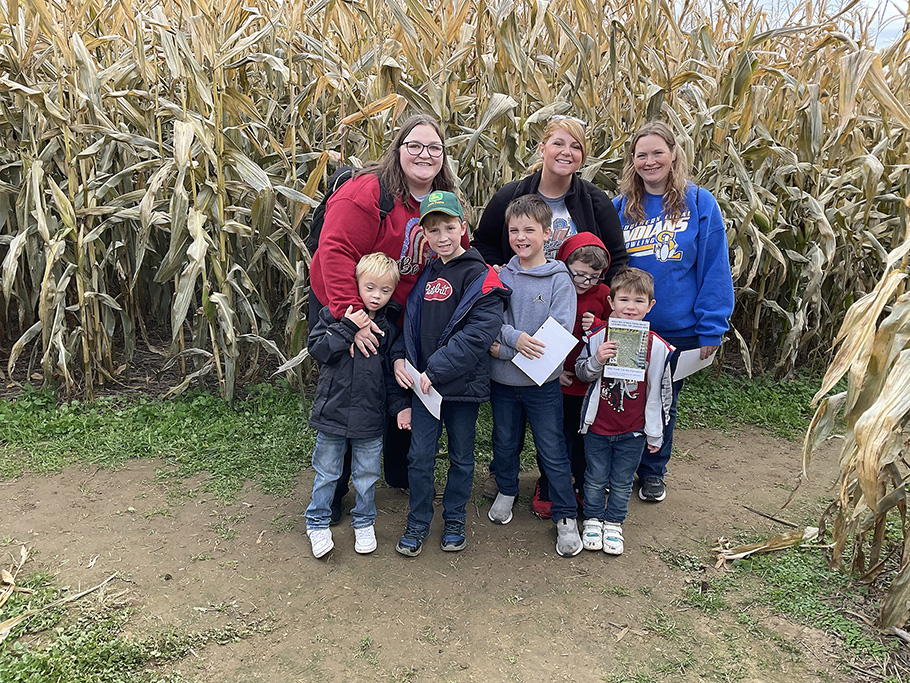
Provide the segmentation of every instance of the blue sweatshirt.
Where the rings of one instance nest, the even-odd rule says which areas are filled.
[[[499,359],[493,358],[491,365],[491,379],[502,384],[513,386],[532,386],[536,383],[510,360],[517,354],[516,344],[521,333],[525,332],[532,336],[547,319],[551,316],[571,333],[574,327],[576,314],[576,293],[565,264],[560,261],[549,260],[544,264],[527,270],[521,267],[517,254],[503,268],[499,276],[502,284],[510,288],[512,292],[499,335],[497,339],[500,343]],[[547,381],[555,380],[563,369],[561,363]]]
[[[717,203],[711,193],[690,183],[686,198],[689,212],[676,221],[668,220],[663,210],[661,195],[646,194],[644,199],[645,221],[630,224],[624,214],[625,197],[616,197],[613,201],[622,222],[625,244],[630,258],[629,265],[649,272],[654,278],[656,304],[646,318],[655,332],[664,337],[697,337],[700,346],[719,345],[728,327],[728,319],[732,312],[734,300],[728,247],[723,220]],[[692,221],[690,216],[697,216],[697,221]]]

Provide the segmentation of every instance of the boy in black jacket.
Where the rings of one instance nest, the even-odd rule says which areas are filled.
[[[320,363],[320,373],[309,425],[318,431],[311,463],[316,472],[311,503],[306,511],[307,534],[310,538],[313,555],[319,559],[334,547],[330,528],[331,505],[342,470],[345,452],[350,442],[352,453],[352,480],[357,500],[352,511],[356,553],[373,553],[377,545],[373,526],[376,514],[374,498],[375,484],[379,477],[386,411],[397,416],[399,428],[409,428],[411,411],[407,395],[395,382],[391,366],[391,350],[400,335],[394,320],[399,310],[396,304],[389,302],[399,280],[399,270],[396,262],[383,253],[372,253],[361,258],[355,271],[359,294],[365,309],[354,312],[350,305],[341,319],[334,319],[327,305],[321,310],[308,338],[308,353]],[[367,356],[349,352],[356,332],[373,321],[381,330],[378,353]]]
[[[407,299],[403,330],[407,360],[419,371],[419,387],[425,393],[432,387],[442,395],[441,420],[435,419],[415,393],[411,419],[412,437],[408,460],[410,508],[406,529],[395,548],[400,554],[418,556],[428,535],[433,513],[435,459],[443,422],[447,430],[449,466],[443,501],[444,529],[440,547],[445,551],[461,551],[466,545],[465,525],[467,504],[473,484],[475,427],[480,403],[489,400],[489,349],[502,324],[504,305],[509,292],[475,249],[464,250],[460,242],[467,229],[462,208],[456,196],[450,192],[434,191],[421,201],[420,220],[424,238],[438,257],[429,263]],[[395,374],[402,386],[412,386],[412,379],[404,368],[404,359],[395,359]]]

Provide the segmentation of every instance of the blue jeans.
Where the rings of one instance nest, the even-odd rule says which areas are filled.
[[[491,381],[491,399],[493,419],[493,468],[499,491],[504,495],[514,496],[518,494],[518,480],[524,413],[530,425],[540,464],[549,481],[550,497],[552,501],[552,520],[556,522],[564,518],[576,518],[577,506],[572,486],[570,462],[562,429],[563,417],[562,393],[557,379],[540,386],[510,386]]]
[[[637,473],[639,479],[643,481],[647,477],[656,477],[663,480],[667,470],[667,465],[671,457],[673,437],[677,416],[677,408],[679,396],[684,383],[682,379],[672,383],[672,401],[669,412],[669,420],[664,429],[662,447],[655,453],[650,453],[645,443]],[[664,337],[665,341],[677,348],[670,357],[670,371],[675,372],[680,351],[700,348],[697,337]]]
[[[447,432],[449,464],[446,484],[443,499],[443,520],[465,523],[466,519],[466,505],[472,492],[475,460],[474,452],[476,423],[479,409],[479,403],[443,400],[441,407],[441,420],[436,420],[416,396],[412,399],[411,445],[408,455],[409,503],[408,525],[420,529],[428,529],[434,514],[433,500],[435,495],[434,478],[435,463],[439,440],[444,423]]]
[[[373,524],[376,516],[374,496],[376,483],[379,477],[383,438],[351,439],[318,431],[311,464],[316,472],[314,481],[312,499],[306,511],[307,529],[323,529],[329,527],[332,502],[337,484],[342,474],[345,452],[350,442],[352,455],[352,482],[356,494],[355,505],[352,511],[352,527],[363,528]]]
[[[586,519],[595,519],[621,525],[625,520],[633,485],[635,471],[639,464],[643,449],[646,449],[646,436],[642,431],[618,435],[600,435],[589,431],[584,436],[587,465],[584,489],[584,514]],[[610,490],[609,497],[605,496],[607,486]]]

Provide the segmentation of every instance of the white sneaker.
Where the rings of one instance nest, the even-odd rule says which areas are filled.
[[[509,496],[505,495],[500,492],[497,496],[488,513],[488,518],[493,522],[497,524],[504,525],[510,522],[512,518],[512,508],[515,500],[515,496]]]
[[[608,554],[615,555],[621,555],[624,550],[624,540],[621,526],[610,523],[604,523],[603,528],[603,551]]]
[[[334,547],[334,543],[332,539],[332,531],[328,528],[322,529],[308,529],[306,533],[310,539],[313,556],[316,558],[320,558],[330,552]]]
[[[597,551],[603,549],[603,525],[601,521],[597,519],[586,519],[583,523],[583,529],[582,538],[584,549],[588,550]]]
[[[377,544],[375,535],[374,526],[372,525],[366,527],[354,529],[355,537],[355,543],[354,548],[356,553],[363,554],[369,554],[376,550]]]
[[[565,518],[560,520],[556,523],[557,531],[557,537],[556,550],[559,555],[565,557],[571,557],[581,553],[583,546],[578,530],[576,518]]]

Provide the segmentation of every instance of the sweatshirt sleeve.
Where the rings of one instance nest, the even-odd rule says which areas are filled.
[[[568,270],[564,268],[565,277],[555,276],[552,294],[552,299],[548,313],[567,330],[570,334],[574,334],[577,302],[577,295],[569,275]]]
[[[603,372],[604,364],[599,362],[595,357],[594,352],[598,346],[603,342],[604,334],[600,333],[594,335],[589,338],[575,364],[575,375],[581,381],[590,383],[596,380]]]
[[[593,205],[595,213],[595,219],[598,224],[599,236],[610,255],[611,263],[605,275],[605,281],[608,285],[617,271],[628,265],[629,257],[625,247],[622,225],[616,208],[614,204],[601,189],[595,187],[596,191],[593,195]]]
[[[695,332],[702,346],[719,345],[729,325],[728,321],[733,309],[734,299],[728,247],[724,224],[718,204],[709,191],[696,187],[699,208],[698,249],[696,263],[697,291],[694,304],[696,319]]]
[[[393,364],[395,359],[395,349],[401,348],[402,352],[401,358],[403,358],[403,348],[402,335],[395,324],[391,324],[386,332],[387,338],[385,342],[384,383],[386,391],[386,402],[388,415],[395,418],[398,413],[411,406],[410,393],[400,386],[394,376]]]
[[[663,342],[652,335],[652,346],[646,378],[647,382],[645,412],[645,432],[648,445],[658,447],[662,445],[667,413],[669,406],[665,406],[664,397],[672,393],[669,361],[671,349]]]
[[[309,353],[320,365],[331,365],[337,363],[342,356],[348,354],[355,335],[359,328],[352,321],[343,317],[338,320],[333,318],[328,308],[324,307],[319,313],[317,321],[309,335],[307,345]]]
[[[355,276],[356,264],[363,255],[371,253],[377,241],[380,227],[379,182],[373,174],[349,180],[330,198],[315,258],[319,267],[311,270],[310,276],[315,282],[316,291],[323,293],[328,300],[321,302],[329,308],[334,317],[340,318],[349,304],[357,311],[363,307],[358,292]]]

